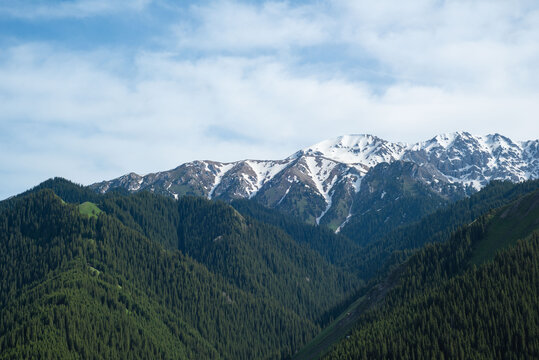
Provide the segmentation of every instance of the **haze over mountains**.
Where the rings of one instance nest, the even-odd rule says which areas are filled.
[[[132,192],[146,190],[176,198],[183,195],[196,195],[214,199],[230,200],[245,198],[253,199],[266,206],[295,215],[310,223],[325,224],[337,232],[347,225],[353,217],[365,211],[363,204],[377,202],[379,211],[390,203],[404,199],[406,194],[411,192],[416,196],[418,191],[440,205],[445,201],[454,201],[479,190],[492,180],[507,180],[516,182],[539,178],[539,140],[515,142],[500,134],[476,136],[466,132],[456,132],[436,136],[431,139],[413,144],[392,143],[372,135],[347,135],[323,141],[301,150],[282,160],[244,160],[228,163],[209,161],[195,161],[183,164],[174,169],[142,176],[132,173],[110,180],[94,184],[90,187],[102,193],[119,188]],[[389,194],[387,181],[394,183],[400,189]],[[380,182],[384,182],[387,186],[380,186]]]

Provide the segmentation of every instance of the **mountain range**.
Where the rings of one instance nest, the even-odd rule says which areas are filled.
[[[408,223],[436,208],[476,192],[493,180],[507,180],[515,182],[539,178],[539,140],[514,141],[499,134],[477,136],[464,131],[435,136],[431,139],[413,144],[393,143],[372,135],[347,135],[323,141],[301,150],[282,160],[244,160],[227,163],[206,160],[185,163],[171,170],[148,174],[143,176],[131,173],[112,180],[95,183],[89,187],[103,194],[115,189],[123,189],[129,192],[148,191],[176,198],[185,195],[193,195],[228,201],[245,198],[254,200],[265,206],[296,216],[309,223],[324,224],[338,232],[355,223],[373,222],[372,217],[380,218],[373,223],[393,221],[392,227]],[[417,206],[427,206],[424,210],[409,211],[410,204],[407,199],[414,198]],[[399,218],[383,216],[390,208],[393,214],[400,205]],[[369,211],[375,211],[381,213],[373,215]]]
[[[174,170],[145,176],[132,175],[87,187],[59,178],[51,179],[0,204],[0,359],[42,358],[225,359],[300,359],[417,358],[537,358],[539,353],[538,318],[539,180],[523,180],[537,178],[537,140],[515,143],[499,135],[479,137],[457,132],[414,145],[392,144],[369,135],[346,136],[314,145],[280,161],[243,161],[227,164],[206,161],[183,164]],[[266,206],[272,197],[280,199],[272,206]]]

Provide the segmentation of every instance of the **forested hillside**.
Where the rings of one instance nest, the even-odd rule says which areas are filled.
[[[539,181],[535,180],[522,183],[514,184],[510,182],[504,182],[494,181],[480,191],[462,200],[458,201],[427,215],[418,221],[391,231],[381,238],[353,252],[342,258],[340,263],[366,281],[378,276],[385,277],[389,269],[403,261],[410,255],[412,250],[418,249],[426,244],[446,241],[454,231],[486,213],[492,209],[502,206],[511,202],[523,195],[539,188]]]
[[[276,226],[258,221],[248,216],[243,216],[226,203],[207,200],[199,197],[184,197],[177,201],[148,193],[139,193],[128,196],[119,196],[104,200],[103,207],[106,212],[114,215],[126,224],[139,230],[150,238],[163,243],[166,247],[179,250],[207,267],[210,271],[223,277],[236,286],[263,298],[274,298],[281,304],[312,321],[317,322],[329,308],[346,299],[361,284],[356,278],[331,264],[306,244],[296,241],[284,231]],[[315,228],[315,234],[324,231],[319,228]]]
[[[241,215],[229,205],[196,198],[185,198],[178,202],[147,193],[126,196],[115,194],[99,195],[57,178],[23,195],[3,202],[0,212],[0,262],[2,277],[0,290],[0,358],[56,358],[112,357],[117,358],[281,358],[291,354],[316,333],[327,318],[326,314],[353,292],[361,282],[328,262],[319,254],[304,244],[299,244],[279,228]]]
[[[187,196],[176,200],[145,192],[131,194],[121,190],[100,194],[62,179],[52,179],[19,196],[0,202],[0,359],[34,358],[204,358],[243,359],[291,357],[331,322],[329,337],[316,346],[326,349],[343,334],[342,322],[357,324],[352,336],[339,344],[329,356],[334,358],[379,357],[442,357],[472,353],[477,357],[511,357],[519,347],[526,356],[536,356],[537,323],[529,323],[524,317],[536,318],[537,262],[537,195],[538,181],[518,184],[496,182],[468,198],[452,204],[416,222],[390,231],[379,239],[362,246],[322,226],[314,226],[244,199],[228,203]],[[494,259],[495,250],[511,248]],[[505,208],[492,212],[492,208],[506,204]],[[499,318],[491,317],[497,311],[505,315]],[[513,320],[518,327],[506,330]],[[456,313],[448,319],[444,314]]]
[[[372,168],[361,181],[361,189],[355,197],[354,204],[350,211],[354,213],[342,227],[341,233],[362,246],[366,246],[378,240],[388,233],[395,229],[415,222],[454,201],[462,198],[464,194],[452,194],[450,188],[443,192],[434,190],[430,184],[433,180],[429,172],[426,168],[410,162],[397,161],[390,164],[382,163]]]
[[[306,245],[320,254],[328,261],[334,264],[338,264],[346,255],[361,249],[358,245],[342,234],[336,234],[330,229],[323,226],[310,225],[305,223],[298,218],[284,214],[276,210],[265,207],[253,201],[245,200],[235,200],[230,204],[238,211],[245,216],[251,217],[265,223],[277,226],[284,231],[298,243]]]
[[[482,358],[486,359],[535,358],[539,357],[539,280],[539,192],[535,191],[496,211],[481,217],[469,225],[457,231],[447,243],[426,246],[393,272],[398,275],[398,281],[379,307],[375,307],[361,315],[356,328],[350,336],[341,341],[327,357],[331,359],[414,358]]]

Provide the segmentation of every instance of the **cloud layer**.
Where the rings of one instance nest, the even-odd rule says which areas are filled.
[[[140,1],[117,7],[106,2],[85,0],[72,2],[44,3],[24,15],[27,3],[0,6],[0,25],[5,22],[0,59],[0,166],[2,174],[0,198],[8,197],[52,176],[63,176],[85,184],[133,171],[141,173],[168,169],[195,159],[234,160],[246,158],[282,158],[301,148],[329,137],[350,133],[371,133],[393,141],[416,142],[443,132],[463,130],[478,134],[498,132],[518,140],[538,137],[539,83],[539,7],[534,2],[478,1],[418,1],[403,6],[387,0],[368,4],[354,1],[310,2],[237,2],[223,1],[197,2],[180,7],[164,1]],[[124,46],[111,46],[93,35],[82,51],[74,37],[31,38],[27,28],[64,26],[99,26],[104,35],[121,37],[122,31],[115,22],[127,10],[135,21],[156,24],[155,33],[149,32],[140,43],[126,42]]]

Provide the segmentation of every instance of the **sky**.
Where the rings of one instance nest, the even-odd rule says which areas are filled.
[[[187,161],[200,160],[283,159],[301,148],[338,135],[368,133],[390,141],[412,143],[455,130],[480,135],[499,133],[518,141],[539,138],[539,3],[535,0],[446,1],[442,0],[391,1],[387,0],[265,1],[69,0],[4,0],[0,2],[0,200],[16,194],[57,175],[85,185],[133,172],[144,174],[173,168]]]

